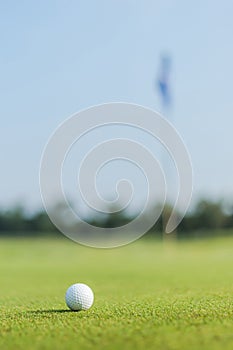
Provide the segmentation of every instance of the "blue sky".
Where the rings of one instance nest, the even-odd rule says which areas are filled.
[[[81,109],[100,103],[112,101],[121,101],[137,103],[160,111],[160,102],[155,83],[161,52],[169,52],[172,57],[172,79],[173,101],[172,120],[185,141],[192,158],[194,174],[194,199],[200,196],[209,196],[213,198],[231,198],[233,193],[232,178],[233,168],[232,157],[233,101],[232,97],[233,67],[232,23],[233,2],[229,0],[218,1],[152,0],[85,0],[81,1],[9,1],[0,3],[0,26],[1,48],[0,62],[1,118],[1,189],[0,206],[5,207],[20,202],[29,207],[41,206],[38,176],[40,159],[45,143],[57,125],[70,115]]]

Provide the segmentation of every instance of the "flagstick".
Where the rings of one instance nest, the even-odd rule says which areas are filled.
[[[171,61],[169,56],[165,56],[161,57],[161,65],[159,75],[158,83],[161,96],[161,102],[162,106],[163,116],[168,118],[168,115],[170,120],[170,110],[171,106],[170,101],[170,91],[169,80],[171,64]],[[162,217],[163,242],[167,245],[168,241],[170,247],[170,243],[176,241],[176,230],[171,233],[166,233],[166,227],[170,214],[168,211],[168,208],[166,208],[166,203],[164,210],[163,208]],[[165,166],[165,162],[161,162],[164,163]]]
[[[166,248],[167,249],[169,249],[169,253],[172,247],[173,249],[175,243],[177,239],[177,233],[176,228],[173,232],[169,233],[166,233],[166,226],[167,224],[171,213],[167,203],[165,203],[165,206],[162,212],[162,223],[163,241]],[[163,117],[167,118],[170,114],[167,107],[166,109],[164,105],[163,110]],[[162,160],[162,162],[165,167],[165,161],[163,162]],[[166,173],[166,169],[164,169],[165,171],[165,175]],[[167,204],[167,208],[166,206]]]

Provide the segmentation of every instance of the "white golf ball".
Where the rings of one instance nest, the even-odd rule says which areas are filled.
[[[66,303],[69,308],[74,311],[88,310],[92,305],[94,300],[94,296],[93,292],[90,287],[86,285],[81,283],[77,283],[72,285],[67,289],[65,297]]]

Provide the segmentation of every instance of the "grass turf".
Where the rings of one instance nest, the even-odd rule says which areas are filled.
[[[233,349],[233,238],[227,238],[185,242],[166,247],[161,243],[150,240],[141,240],[128,246],[112,250],[99,250],[83,247],[65,239],[0,239],[0,349],[136,349]],[[91,286],[95,294],[95,302],[93,308],[85,312],[69,312],[64,302],[64,295],[67,287],[76,282],[83,282]]]

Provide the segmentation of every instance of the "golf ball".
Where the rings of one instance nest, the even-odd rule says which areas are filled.
[[[79,283],[77,283],[72,285],[67,289],[65,297],[66,303],[69,308],[74,311],[88,310],[92,305],[94,300],[94,296],[93,292],[90,287],[85,284]]]

